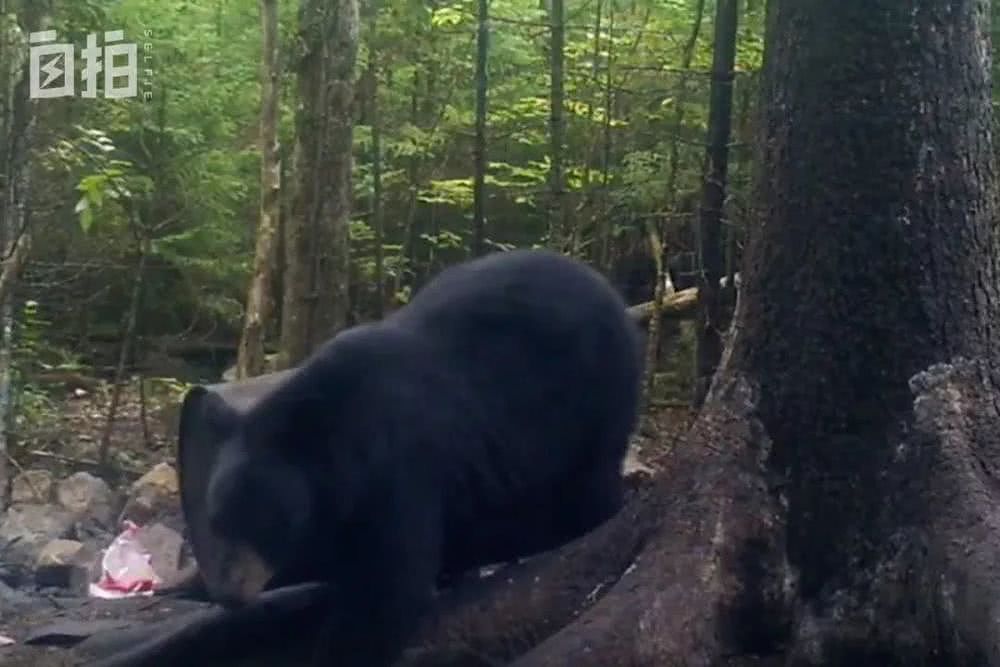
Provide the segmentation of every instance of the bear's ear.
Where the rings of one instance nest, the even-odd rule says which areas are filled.
[[[247,412],[244,433],[248,441],[295,447],[297,442],[314,441],[317,434],[328,433],[333,420],[350,417],[340,414],[349,387],[322,365],[308,363],[294,371]]]
[[[239,416],[236,410],[226,402],[224,398],[217,393],[203,386],[195,386],[187,392],[183,400],[180,412],[178,430],[182,441],[185,434],[197,431],[208,433],[215,437],[220,438],[231,431],[236,426]]]

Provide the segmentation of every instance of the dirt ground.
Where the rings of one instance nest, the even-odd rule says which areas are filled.
[[[58,477],[82,471],[96,472],[100,444],[108,428],[110,390],[106,384],[84,390],[70,385],[48,385],[31,400],[30,406],[22,407],[22,415],[18,419],[8,461],[13,476],[24,469],[45,468]],[[123,386],[117,410],[109,434],[109,451],[113,470],[119,477],[108,482],[121,484],[134,480],[160,461],[173,459],[173,445],[176,435],[176,421],[183,385],[168,384],[167,380],[147,380],[144,395],[140,394],[137,379]]]
[[[0,613],[0,633],[17,640],[30,638],[33,634],[51,633],[51,642],[58,642],[57,636],[65,636],[68,644],[74,643],[72,636],[86,635],[88,631],[102,631],[104,641],[92,643],[99,650],[106,646],[124,647],[136,631],[142,632],[145,624],[153,623],[159,625],[179,615],[205,608],[206,604],[163,597],[106,600],[75,598],[53,598],[32,602],[28,609],[8,608],[7,613]],[[18,641],[16,645],[0,648],[0,663],[6,667],[48,667],[87,664],[64,646],[31,646]]]

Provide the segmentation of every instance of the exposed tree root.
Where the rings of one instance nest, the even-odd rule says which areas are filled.
[[[905,414],[890,457],[882,458],[880,443],[871,443],[869,465],[878,466],[885,506],[871,509],[880,540],[864,553],[870,554],[832,578],[816,593],[804,594],[798,581],[812,564],[788,562],[786,494],[769,464],[770,438],[756,417],[753,385],[742,377],[722,381],[671,469],[642,499],[642,507],[629,510],[661,518],[636,563],[597,604],[510,663],[516,667],[571,665],[743,665],[758,664],[871,666],[912,665],[1000,665],[1000,501],[1000,407],[1000,377],[983,363],[958,362],[934,367],[912,379],[912,414]],[[507,613],[483,619],[484,626],[470,627],[473,636],[502,634],[519,625]],[[814,521],[845,529],[830,517],[813,517]],[[557,594],[554,586],[544,588],[545,595]],[[512,646],[527,645],[523,635]],[[510,601],[515,611],[520,593]]]
[[[659,527],[635,567],[597,606],[513,663],[518,667],[549,665],[716,665],[753,647],[766,655],[786,624],[785,613],[786,585],[782,543],[783,526],[779,508],[766,483],[767,438],[752,414],[756,402],[751,384],[738,378],[722,388],[722,397],[706,407],[667,476],[660,478],[650,504],[660,517]]]
[[[420,637],[399,664],[408,667],[435,665],[470,665],[469,659],[481,660],[483,664],[504,664],[571,622],[600,600],[632,568],[637,555],[647,543],[657,523],[657,506],[649,500],[656,494],[652,485],[646,485],[636,492],[621,512],[598,529],[560,549],[503,569],[490,577],[461,585],[443,595],[435,613],[425,624]]]

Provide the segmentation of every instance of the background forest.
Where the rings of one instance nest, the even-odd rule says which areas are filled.
[[[479,242],[484,250],[550,245],[586,259],[610,276],[632,304],[651,300],[656,271],[648,232],[657,232],[667,257],[695,250],[694,226],[704,172],[715,6],[711,0],[673,0],[651,3],[596,0],[560,6],[498,0],[488,6],[488,23],[477,3],[369,2],[360,6],[358,46],[350,76],[355,90],[347,110],[354,127],[348,241],[347,299],[338,298],[332,310],[350,304],[341,324],[368,320],[401,303],[438,269],[469,257]],[[140,98],[128,100],[72,97],[34,101],[31,133],[18,131],[12,87],[1,101],[8,158],[0,181],[11,184],[9,229],[27,229],[30,237],[16,257],[24,266],[8,307],[15,402],[21,430],[53,422],[52,389],[101,388],[91,378],[115,382],[109,425],[116,417],[119,389],[135,373],[147,379],[143,392],[182,388],[174,382],[212,381],[234,361],[245,315],[261,209],[262,16],[257,0],[27,3],[2,4],[8,67],[23,36],[16,26],[36,23],[57,30],[60,41],[83,45],[87,34],[120,28],[141,47]],[[314,142],[317,128],[295,123],[305,66],[300,10],[306,15],[323,3],[277,3],[276,133],[281,189],[274,202],[281,220],[305,219],[292,205],[304,169],[317,173],[337,166],[301,162],[295,139]],[[763,5],[751,0],[741,7],[736,45],[733,126],[724,216],[727,274],[737,264],[747,203],[751,133],[762,47]],[[283,235],[276,234],[278,265],[269,289],[276,311],[264,330],[269,353],[279,349],[284,268]],[[687,400],[689,353],[670,383]],[[19,204],[13,190],[19,163],[33,185]],[[477,155],[483,155],[481,208],[475,205]],[[486,110],[478,133],[477,108]],[[560,39],[561,64],[552,57]],[[563,114],[553,119],[552,99]]]

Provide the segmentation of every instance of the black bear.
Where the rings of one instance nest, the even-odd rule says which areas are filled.
[[[444,270],[401,309],[380,322],[350,328],[327,342],[248,410],[221,446],[208,486],[206,509],[213,531],[250,546],[275,572],[271,588],[313,581],[326,582],[332,599],[316,651],[316,663],[353,667],[384,667],[394,662],[431,600],[439,576],[546,551],[584,534],[617,513],[623,501],[622,463],[637,415],[641,369],[641,335],[620,297],[600,274],[581,263],[549,251],[515,251],[495,254]]]

